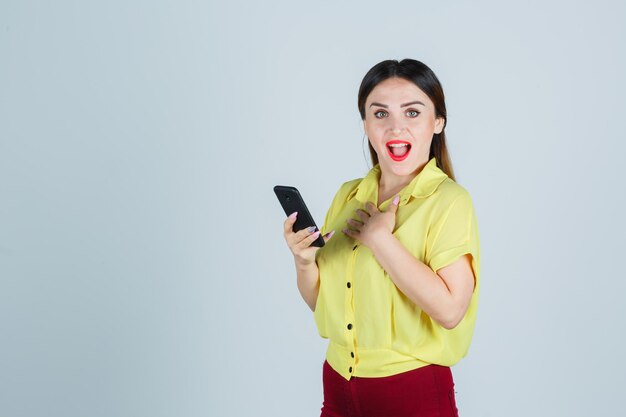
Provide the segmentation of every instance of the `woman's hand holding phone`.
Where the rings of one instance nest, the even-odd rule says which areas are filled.
[[[310,230],[306,228],[297,232],[293,232],[293,226],[296,220],[297,212],[294,212],[285,219],[284,226],[284,237],[294,257],[296,264],[303,266],[309,265],[315,261],[315,254],[320,247],[310,245],[319,237],[320,231]],[[334,230],[323,236],[324,242],[328,241],[334,233]]]

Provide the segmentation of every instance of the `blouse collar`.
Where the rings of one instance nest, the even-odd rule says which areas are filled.
[[[406,204],[411,196],[415,198],[422,198],[430,196],[448,176],[437,165],[435,157],[432,157],[424,167],[400,192],[400,205]],[[380,164],[376,164],[367,174],[357,186],[347,197],[347,202],[354,197],[362,203],[372,200],[374,195],[377,193],[381,174]]]

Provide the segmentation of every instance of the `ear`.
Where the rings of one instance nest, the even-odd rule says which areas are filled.
[[[434,133],[437,134],[441,133],[445,125],[445,119],[442,117],[438,117],[437,119],[436,117]]]

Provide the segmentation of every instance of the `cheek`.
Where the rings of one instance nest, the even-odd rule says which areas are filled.
[[[412,121],[409,125],[409,130],[414,133],[417,133],[427,135],[432,135],[435,127],[435,123],[434,120],[426,119],[416,120]]]
[[[384,124],[380,123],[376,124],[376,123],[365,124],[365,132],[370,139],[374,141],[382,140],[387,130]]]

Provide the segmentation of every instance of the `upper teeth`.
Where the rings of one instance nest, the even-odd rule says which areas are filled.
[[[393,144],[389,144],[389,146],[393,147],[397,147],[408,146],[408,144],[406,143],[401,143],[403,144],[397,143]]]

